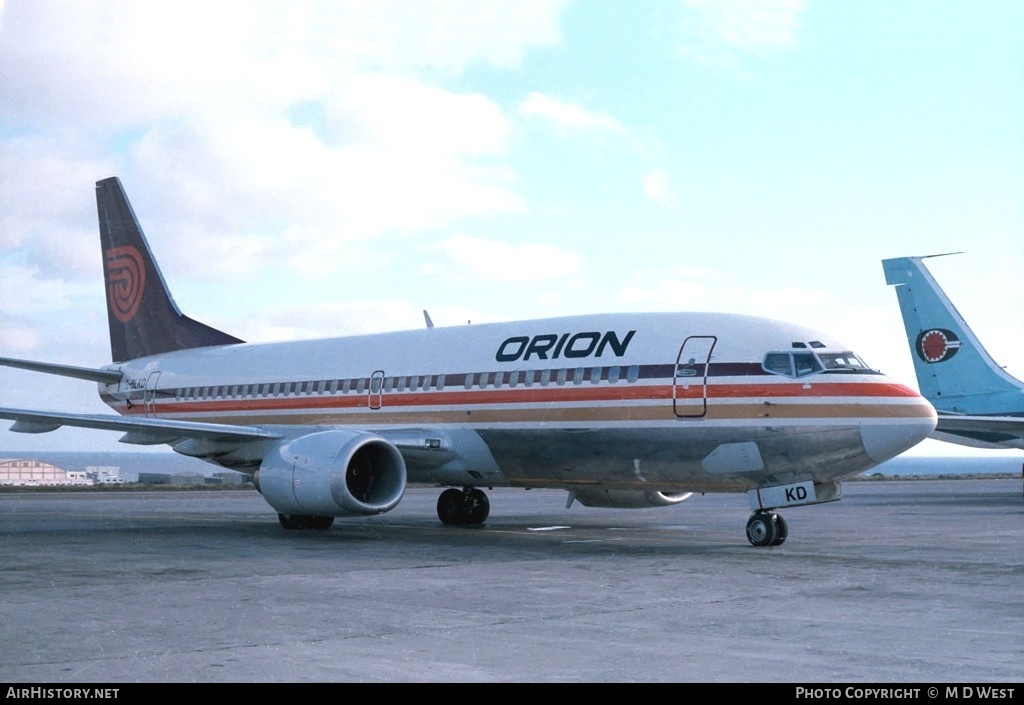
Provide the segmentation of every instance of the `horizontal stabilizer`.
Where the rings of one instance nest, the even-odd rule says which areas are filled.
[[[107,384],[117,384],[122,378],[122,372],[115,370],[91,368],[40,362],[10,358],[0,357],[0,365],[5,366],[50,374],[75,378]]]
[[[1001,433],[1015,435],[1024,438],[1024,416],[996,416],[943,414],[939,413],[936,431],[964,431]]]

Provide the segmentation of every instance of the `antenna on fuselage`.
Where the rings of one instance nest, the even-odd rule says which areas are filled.
[[[427,329],[435,327],[434,326],[433,322],[428,312],[424,308],[423,313]]]

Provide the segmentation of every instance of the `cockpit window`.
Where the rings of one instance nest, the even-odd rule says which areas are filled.
[[[797,378],[821,371],[822,367],[813,353],[794,353],[793,355]]]
[[[820,372],[833,373],[862,373],[874,372],[862,360],[853,353],[848,351],[837,353],[816,353],[809,351],[791,352],[771,352],[765,355],[762,365],[763,369],[770,373],[793,378],[797,378]]]
[[[861,372],[871,370],[858,356],[851,352],[847,351],[839,353],[819,353],[818,356],[826,371],[856,371]]]
[[[763,369],[773,374],[789,377],[800,377],[822,371],[823,367],[813,352],[799,352],[791,353],[773,352],[766,355],[762,364]]]
[[[791,355],[788,353],[770,353],[765,356],[763,364],[763,368],[772,373],[790,377],[794,376],[793,371]]]

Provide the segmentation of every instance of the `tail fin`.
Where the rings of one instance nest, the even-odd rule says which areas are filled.
[[[163,279],[119,179],[111,177],[95,183],[104,269],[112,360],[118,362],[159,353],[183,349],[239,343],[243,341],[185,316],[177,308]]]
[[[1019,411],[1024,383],[1010,375],[994,361],[921,261],[927,257],[909,257],[882,260],[887,284],[895,285],[920,390],[938,411],[974,415],[994,415]]]

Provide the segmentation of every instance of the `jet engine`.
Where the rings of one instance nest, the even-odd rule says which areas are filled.
[[[570,492],[570,500],[575,499],[585,506],[590,507],[617,508],[639,508],[669,506],[680,503],[691,496],[692,492],[683,492],[671,493],[655,491],[639,491],[588,489],[581,489]]]
[[[392,510],[402,498],[408,481],[404,459],[396,446],[376,434],[327,429],[281,443],[265,457],[255,476],[255,484],[265,499],[279,514],[330,517],[376,515]]]

